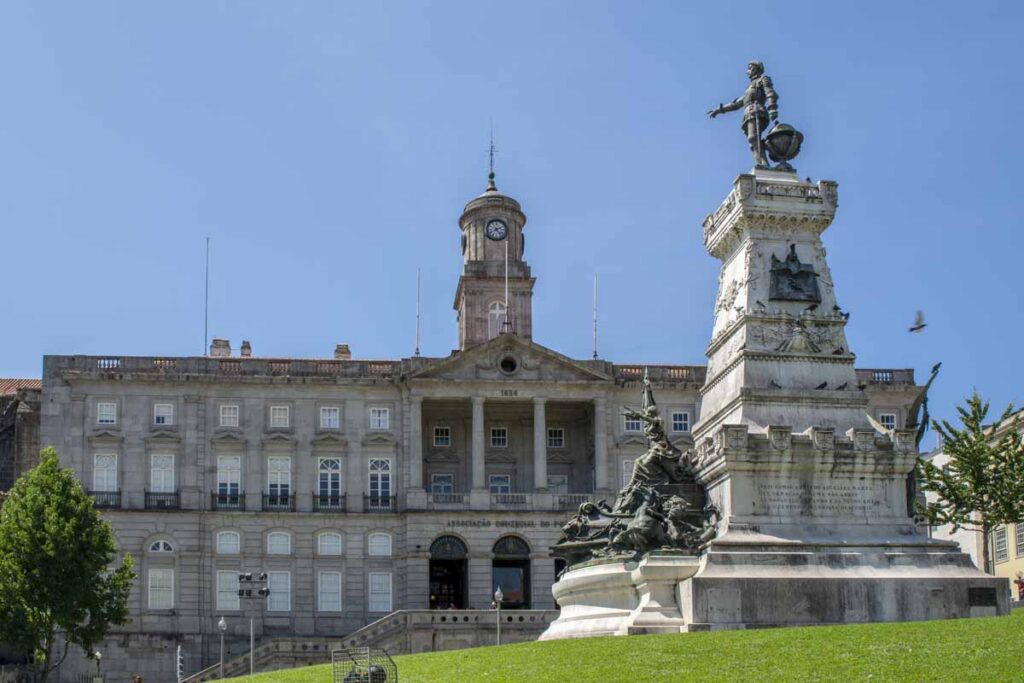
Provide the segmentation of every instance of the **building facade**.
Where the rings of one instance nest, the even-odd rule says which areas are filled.
[[[8,491],[20,474],[38,464],[40,419],[41,383],[39,379],[12,379],[0,378],[0,492]]]
[[[74,469],[114,527],[120,552],[134,555],[140,576],[131,597],[131,621],[109,645],[154,661],[168,661],[179,643],[196,658],[194,670],[216,658],[219,617],[227,617],[229,648],[245,651],[250,616],[260,637],[347,634],[397,609],[489,608],[496,585],[503,589],[506,609],[554,609],[550,588],[560,568],[549,552],[569,514],[583,502],[613,497],[646,447],[639,422],[623,417],[624,407],[638,408],[643,365],[572,359],[532,341],[531,301],[534,279],[525,258],[523,234],[526,218],[518,202],[496,190],[492,177],[485,192],[468,203],[461,217],[463,269],[454,299],[460,347],[448,357],[354,361],[345,345],[323,359],[255,358],[247,341],[235,356],[226,341],[216,340],[206,357],[46,356],[43,376],[42,443],[56,447],[63,464]],[[684,449],[692,445],[691,429],[700,417],[704,365],[647,367],[671,439]],[[911,370],[861,370],[856,375],[875,415],[883,423],[901,424],[917,391]],[[266,575],[267,598],[240,596],[239,574]],[[125,654],[128,673],[140,663]]]

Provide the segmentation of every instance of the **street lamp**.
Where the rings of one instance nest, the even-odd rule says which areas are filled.
[[[238,594],[240,598],[245,598],[249,599],[258,598],[266,599],[270,592],[266,585],[268,577],[266,571],[256,575],[250,572],[239,574],[239,587]],[[250,652],[249,656],[250,664],[250,676],[254,675],[254,619],[250,613]],[[243,584],[248,587],[243,588]]]
[[[96,678],[101,680],[101,672],[100,667],[102,655],[99,651],[94,651],[93,656],[96,662]]]
[[[224,636],[227,629],[227,624],[225,619],[222,615],[217,625],[220,633],[220,649],[219,672],[219,678],[224,679]]]
[[[497,645],[501,645],[501,607],[504,596],[501,589],[500,585],[498,585],[494,594],[494,599],[496,607],[496,619]]]

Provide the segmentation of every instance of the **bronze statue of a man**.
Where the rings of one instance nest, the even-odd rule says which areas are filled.
[[[756,168],[769,168],[761,139],[769,124],[769,120],[774,121],[778,118],[777,104],[778,96],[769,77],[764,74],[763,64],[758,61],[750,61],[747,67],[747,72],[750,82],[743,95],[727,104],[721,104],[707,113],[712,119],[720,114],[744,108],[741,126],[748,140]]]

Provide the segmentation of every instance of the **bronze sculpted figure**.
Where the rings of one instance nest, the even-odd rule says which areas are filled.
[[[726,104],[721,104],[707,113],[712,118],[724,113],[743,108],[741,128],[746,136],[754,159],[755,168],[762,169],[770,168],[767,159],[777,162],[776,170],[794,172],[795,170],[788,162],[798,155],[804,136],[793,127],[778,121],[778,95],[770,78],[764,74],[763,63],[751,60],[746,68],[750,82],[742,96]],[[769,132],[768,127],[770,122],[776,123]]]
[[[682,496],[660,490],[693,478],[694,458],[692,451],[683,452],[670,442],[655,402],[648,374],[644,373],[641,411],[626,410],[625,415],[642,423],[648,446],[646,453],[635,461],[630,479],[619,493],[613,505],[609,507],[605,501],[581,504],[576,514],[562,529],[562,538],[551,550],[571,565],[598,557],[626,556],[635,557],[656,549],[695,553],[716,534],[719,511],[711,505],[700,511]]]
[[[747,73],[750,83],[742,95],[727,104],[721,104],[707,113],[712,119],[721,114],[743,108],[741,127],[747,138],[754,160],[755,168],[769,168],[760,136],[767,130],[769,120],[776,121],[778,117],[778,96],[769,77],[764,74],[764,65],[758,61],[750,61],[747,66]]]

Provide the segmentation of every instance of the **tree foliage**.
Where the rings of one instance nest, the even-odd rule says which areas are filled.
[[[993,529],[1004,524],[1024,522],[1024,444],[1019,419],[1013,416],[1013,406],[1008,406],[997,422],[990,426],[984,424],[990,407],[975,392],[958,411],[962,428],[957,428],[946,421],[933,421],[933,427],[942,437],[942,450],[949,458],[945,466],[940,468],[927,460],[920,461],[924,491],[935,493],[935,499],[919,509],[932,525],[951,524],[954,529],[963,528],[982,531],[984,536],[983,553],[985,569],[990,563],[988,540]]]
[[[41,451],[40,464],[18,479],[0,509],[0,639],[33,656],[45,680],[67,655],[69,644],[77,644],[89,655],[112,626],[128,620],[127,601],[135,575],[132,558],[127,554],[119,568],[111,568],[116,552],[111,525],[101,518],[72,472],[60,466],[54,448]],[[58,632],[64,635],[64,645],[58,649]]]

